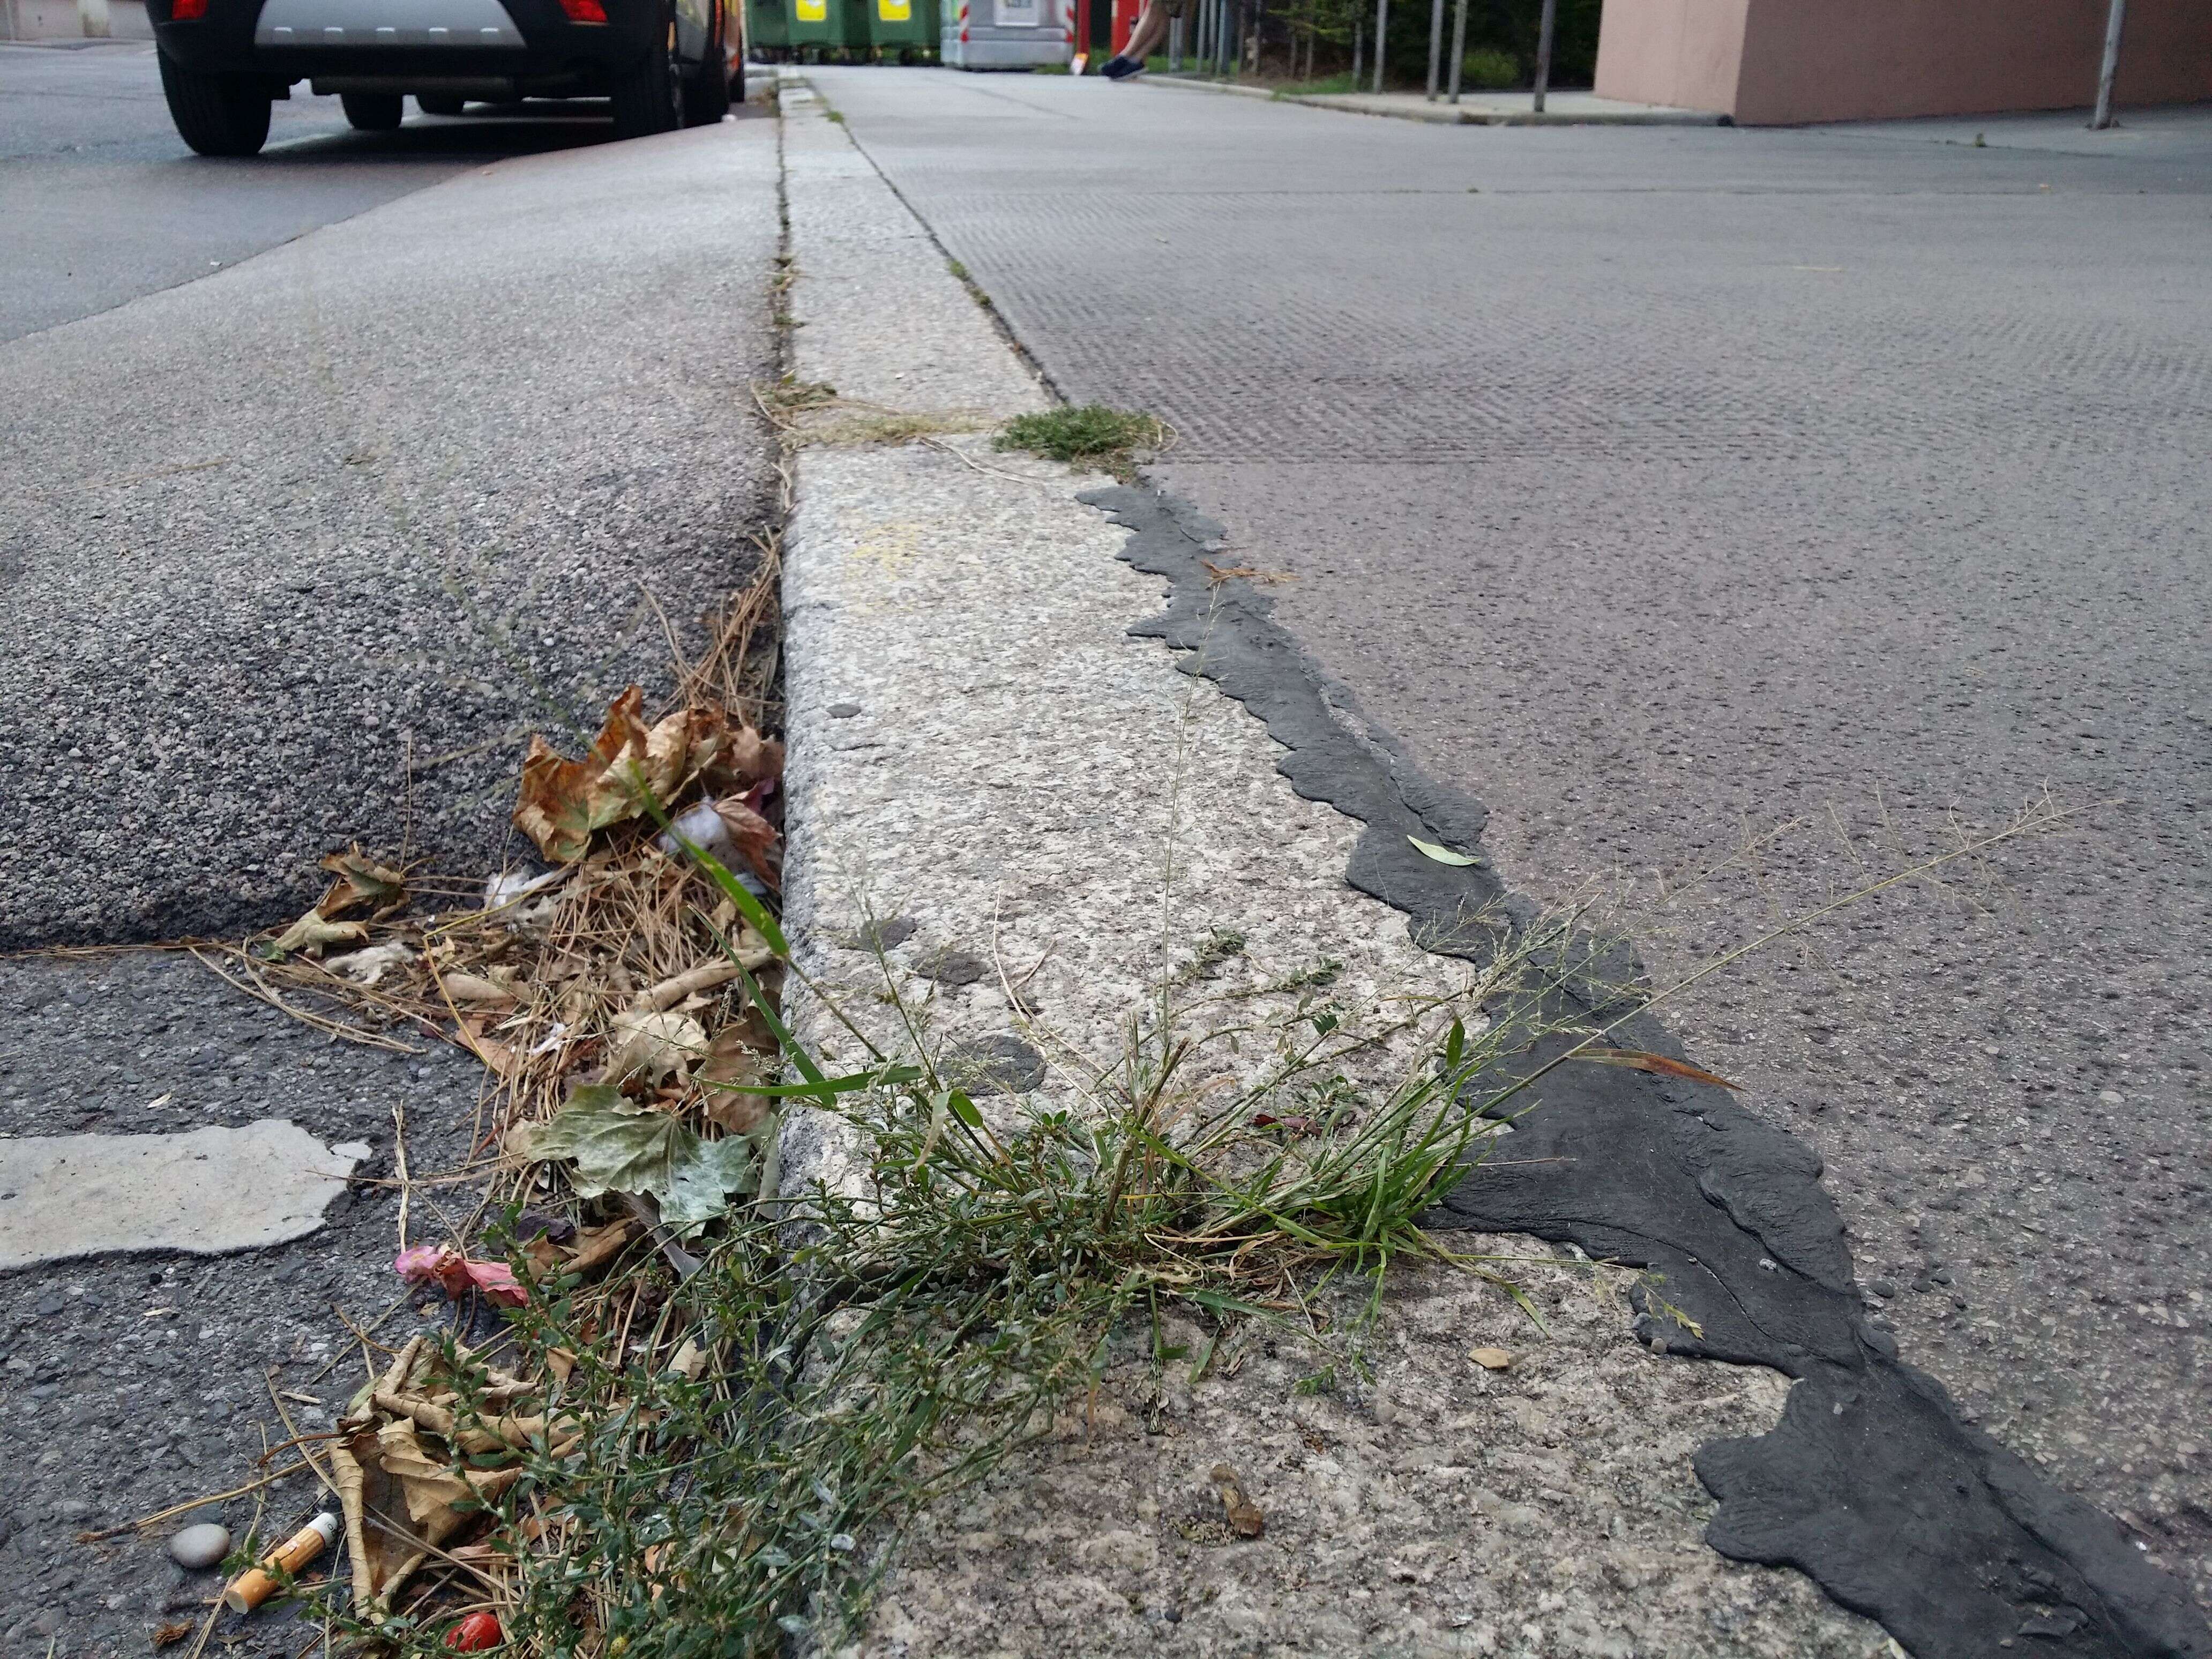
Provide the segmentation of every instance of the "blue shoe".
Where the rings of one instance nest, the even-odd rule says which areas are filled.
[[[1116,55],[1103,66],[1100,73],[1106,78],[1118,81],[1142,73],[1145,67],[1143,62]]]

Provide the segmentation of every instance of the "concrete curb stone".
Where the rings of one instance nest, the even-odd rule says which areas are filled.
[[[1401,917],[1342,879],[1358,825],[1293,793],[1262,726],[1128,628],[1158,607],[1162,586],[1117,559],[1123,536],[1073,496],[1100,479],[991,449],[972,433],[896,447],[801,448],[786,553],[789,859],[786,916],[800,964],[865,1021],[881,1018],[882,967],[853,943],[872,918],[914,924],[885,958],[935,1039],[1020,1038],[1042,1056],[1054,1100],[1119,1054],[1130,1014],[1217,929],[1243,939],[1234,969],[1264,983],[1327,957],[1340,964],[1332,995],[1353,1010],[1436,981],[1452,966],[1414,950]],[[1188,1361],[1156,1373],[1142,1345],[1116,1345],[1098,1400],[1054,1437],[921,1522],[892,1562],[866,1627],[838,1652],[888,1654],[1322,1652],[1876,1656],[1886,1639],[1794,1574],[1724,1562],[1697,1534],[1711,1508],[1688,1460],[1705,1437],[1770,1428],[1787,1389],[1777,1375],[1672,1360],[1636,1345],[1610,1280],[1528,1238],[1483,1238],[1468,1247],[1510,1257],[1553,1328],[1547,1340],[1497,1288],[1461,1275],[1407,1273],[1395,1286],[1369,1344],[1371,1376],[1333,1376],[1294,1342],[1253,1340],[1193,1387]],[[810,92],[785,99],[796,377],[913,414],[962,409],[1001,417],[1047,402],[919,225]],[[798,1113],[780,1149],[783,1185],[853,1176],[852,1146],[817,1114]],[[1269,1517],[1261,1540],[1223,1535],[1206,1472],[1234,1464]],[[989,971],[958,988],[924,979],[924,958],[948,948],[981,957]],[[1519,1366],[1497,1376],[1465,1356],[1472,1345],[1519,1351]],[[827,1015],[801,1007],[801,1031],[836,1048]]]

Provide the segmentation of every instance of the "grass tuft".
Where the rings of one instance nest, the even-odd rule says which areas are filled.
[[[1135,450],[1164,448],[1171,434],[1158,417],[1094,404],[1015,416],[1007,422],[994,443],[999,450],[1024,450],[1065,463],[1093,465],[1117,472],[1126,469]]]

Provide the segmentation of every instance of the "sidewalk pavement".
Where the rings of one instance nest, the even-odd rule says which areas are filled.
[[[1145,84],[1229,94],[1273,101],[1434,124],[1504,126],[1545,125],[1712,126],[1727,125],[1726,117],[1714,112],[1606,99],[1587,91],[1552,91],[1542,112],[1534,110],[1532,94],[1523,91],[1463,91],[1455,105],[1443,92],[1433,100],[1420,93],[1295,93],[1173,74],[1154,74],[1145,77]]]
[[[2135,161],[2173,162],[2202,172],[2212,158],[2212,103],[2120,110],[2114,125],[2100,131],[2089,127],[2089,109],[1821,125],[1803,130],[1824,137],[1929,143],[1979,148],[2033,150]]]

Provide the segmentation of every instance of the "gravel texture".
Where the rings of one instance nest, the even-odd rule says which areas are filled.
[[[419,1176],[458,1166],[469,1146],[482,1067],[442,1046],[410,1056],[337,1042],[234,991],[186,957],[124,952],[90,961],[0,962],[0,1132],[9,1135],[169,1130],[285,1116],[334,1141],[364,1141],[373,1149],[320,1230],[297,1243],[209,1260],[173,1254],[109,1255],[0,1275],[0,1434],[10,1448],[0,1479],[0,1656],[142,1654],[161,1626],[204,1618],[217,1576],[179,1569],[166,1554],[170,1534],[187,1522],[221,1522],[241,1541],[256,1519],[256,1494],[201,1507],[147,1531],[86,1546],[76,1537],[250,1481],[264,1448],[288,1439],[264,1379],[324,1403],[285,1402],[302,1433],[322,1428],[364,1376],[362,1357],[332,1309],[367,1326],[398,1300],[397,1199],[391,1188],[398,1112],[406,1122],[409,1168]],[[292,1652],[304,1636],[280,1606],[246,1618],[227,1615],[215,1638],[239,1655]],[[316,1508],[319,1488],[302,1474],[266,1489],[261,1535],[287,1536]],[[427,1312],[401,1302],[375,1333],[390,1344],[446,1316],[444,1304],[422,1297]],[[413,1202],[410,1240],[437,1237],[464,1188]]]
[[[777,239],[772,126],[752,122],[516,161],[451,179],[203,279],[1,347],[0,487],[15,506],[0,550],[9,602],[0,628],[0,790],[15,807],[0,835],[0,948],[239,931],[295,913],[319,892],[314,859],[356,836],[474,878],[505,856],[517,764],[531,730],[580,748],[613,694],[668,661],[667,629],[696,643],[701,617],[743,582],[770,498],[763,434],[748,389],[770,359],[768,283]]]
[[[1408,1270],[1399,1277],[1364,1355],[1371,1376],[1286,1340],[1256,1334],[1189,1382],[1206,1334],[1177,1321],[1163,1325],[1162,1342],[1191,1355],[1155,1370],[1146,1328],[1113,1348],[1097,1401],[1070,1412],[1049,1442],[972,1495],[929,1513],[902,1550],[866,1638],[843,1650],[857,1656],[1158,1654],[1186,1657],[1295,1654],[1626,1659],[1644,1655],[1887,1659],[1881,1632],[1827,1603],[1800,1577],[1727,1563],[1696,1537],[1712,1505],[1687,1468],[1689,1451],[1705,1439],[1771,1427],[1788,1384],[1760,1368],[1719,1372],[1621,1342],[1620,1288],[1582,1269],[1518,1261],[1508,1267],[1542,1310],[1552,1334],[1541,1339],[1502,1291],[1449,1271]],[[1260,1538],[1244,1540],[1229,1528],[1212,1469],[1226,1462],[1265,1517]],[[1468,1249],[1522,1256],[1528,1241],[1476,1235]],[[1468,1352],[1492,1346],[1514,1356],[1505,1371],[1489,1373]]]
[[[954,436],[936,446],[801,449],[786,574],[790,736],[787,919],[803,963],[858,1018],[881,1028],[886,965],[936,1041],[1031,1048],[1052,1100],[1126,1052],[1128,1024],[1164,979],[1276,1006],[1261,988],[1318,969],[1355,1029],[1396,996],[1438,988],[1453,967],[1413,948],[1403,917],[1344,884],[1357,823],[1291,792],[1263,726],[1128,628],[1158,608],[1163,586],[1115,559],[1124,535],[1071,497],[1097,479]],[[1407,1280],[1370,1334],[1376,1382],[1319,1381],[1311,1356],[1256,1345],[1193,1391],[1170,1374],[1152,1401],[1148,1370],[1127,1352],[1084,1426],[932,1516],[891,1564],[883,1600],[852,1650],[872,1654],[1393,1652],[1876,1655],[1885,1638],[1790,1572],[1729,1565],[1698,1540],[1704,1508],[1687,1453],[1706,1434],[1767,1428],[1785,1390],[1769,1374],[1666,1361],[1639,1348],[1595,1278],[1526,1239],[1489,1241],[1575,1309],[1547,1343],[1498,1292],[1469,1281]],[[1040,396],[983,313],[940,264],[894,264],[916,240],[896,201],[818,113],[786,99],[797,374],[914,413],[981,406],[999,416],[1040,406]],[[1230,1543],[1205,1473],[1224,1459],[1239,1466],[1273,1518],[1260,1544]],[[850,1148],[801,1114],[781,1146],[783,1175],[837,1176]],[[1465,1351],[1504,1342],[1528,1365],[1490,1382]],[[800,1010],[803,1029],[836,1052],[845,1044],[820,1010]],[[897,273],[898,308],[850,307]],[[978,959],[980,975],[943,974],[948,951]],[[918,373],[915,337],[950,373]]]
[[[1749,1103],[1818,1149],[1880,1316],[2001,1441],[2124,1521],[2143,1549],[2212,1601],[2212,1443],[2202,1431],[2209,1048],[2203,640],[2212,623],[2191,560],[2204,504],[2204,172],[2184,139],[2092,155],[1796,132],[1447,130],[1110,86],[827,71],[817,78],[864,145],[1065,392],[1162,415],[1182,442],[1153,476],[1229,526],[1228,557],[1278,573],[1277,614],[1437,779],[1492,808],[1486,848],[1515,888],[1550,902],[1632,882],[1622,920],[1662,982],[1858,880],[2040,793],[2098,806],[2071,835],[2016,845],[1948,884],[1892,894],[1748,963],[1670,1014],[1698,1056],[1747,1085]]]
[[[757,122],[509,163],[454,179],[194,283],[0,346],[11,518],[0,542],[9,678],[0,710],[0,946],[266,925],[320,892],[315,857],[349,839],[428,854],[474,882],[499,860],[525,732],[598,723],[599,702],[668,654],[648,589],[681,633],[747,574],[773,476],[746,383],[773,362],[768,283],[778,237],[773,125]],[[400,1127],[416,1176],[460,1165],[477,1132],[482,1066],[437,1044],[407,1055],[335,1042],[232,989],[182,953],[118,951],[0,959],[0,1133],[127,1135],[289,1120],[320,1139],[371,1146],[320,1230],[295,1243],[207,1261],[170,1254],[102,1255],[0,1278],[0,1655],[142,1653],[161,1627],[203,1618],[217,1579],[174,1566],[165,1546],[177,1527],[208,1520],[281,1539],[320,1506],[310,1477],[198,1507],[142,1534],[82,1544],[76,1536],[241,1484],[287,1430],[269,1397],[272,1378],[301,1432],[325,1427],[364,1374],[339,1311],[391,1344],[452,1316],[434,1291],[400,1299],[394,1154]],[[308,1639],[281,1604],[218,1625],[210,1652],[290,1654]],[[420,1190],[410,1202],[410,1242],[456,1236],[475,1206],[463,1183]],[[195,167],[170,185],[220,221],[233,169]],[[147,270],[158,264],[167,221],[131,246]]]

